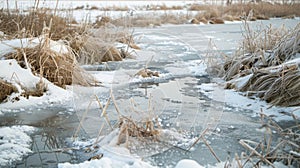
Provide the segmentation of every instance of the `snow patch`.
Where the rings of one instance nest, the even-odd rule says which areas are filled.
[[[168,73],[164,74],[159,74],[159,77],[154,76],[150,77],[146,77],[144,78],[140,76],[137,76],[131,79],[130,82],[131,83],[146,83],[150,82],[159,83],[168,81],[170,79],[174,78],[174,76],[172,74]]]
[[[122,144],[118,144],[118,138],[120,131],[118,128],[113,131],[105,136],[99,137],[99,142],[95,143],[97,139],[91,139],[87,141],[83,141],[77,140],[72,143],[75,149],[83,149],[89,147],[93,150],[97,150],[94,152],[97,154],[103,154],[103,158],[99,160],[86,161],[82,163],[76,164],[65,163],[61,163],[57,166],[60,168],[66,168],[89,167],[99,167],[104,166],[110,168],[117,168],[121,167],[132,168],[152,168],[155,167],[146,162],[142,161],[140,157],[133,154]],[[196,138],[190,139],[186,138],[181,134],[174,130],[161,130],[161,133],[158,138],[160,142],[169,143],[173,145],[177,145],[181,147],[188,147],[192,145],[196,140]],[[194,161],[183,161],[177,165],[181,166],[195,166],[197,163]],[[138,142],[131,137],[130,142],[134,143],[136,148],[142,144]],[[93,145],[99,146],[101,148],[94,148]],[[196,168],[203,168],[200,166]],[[152,151],[147,151],[150,153]],[[161,148],[163,148],[164,144]]]
[[[175,168],[204,168],[203,166],[199,165],[196,161],[187,159],[182,159],[184,160],[179,161],[176,166]]]
[[[0,72],[0,78],[1,78],[13,84],[18,89],[18,93],[13,93],[9,98],[10,101],[0,104],[1,109],[8,108],[16,108],[32,106],[46,104],[61,103],[67,100],[72,96],[71,92],[63,89],[53,84],[46,79],[43,78],[44,83],[47,85],[48,90],[43,96],[39,97],[34,97],[30,96],[28,99],[19,95],[24,92],[23,88],[30,89],[36,88],[36,84],[40,81],[40,77],[34,76],[30,70],[20,67],[16,60],[12,59],[13,60],[0,60],[0,66],[2,69]],[[19,97],[20,101],[13,101],[15,97]]]
[[[10,165],[14,162],[20,160],[25,156],[32,152],[30,149],[30,145],[32,141],[32,139],[26,134],[32,134],[35,130],[35,128],[30,126],[13,126],[11,127],[1,127],[0,130],[0,166],[5,166]]]
[[[214,100],[227,103],[227,104],[237,108],[247,109],[253,111],[253,115],[251,115],[255,117],[260,115],[258,115],[261,111],[265,114],[268,115],[272,115],[276,121],[287,120],[293,120],[293,118],[289,116],[282,114],[282,112],[292,113],[299,118],[300,116],[300,112],[299,107],[283,107],[273,106],[264,101],[259,99],[260,98],[252,98],[246,97],[245,93],[238,92],[234,90],[230,90],[226,89],[221,85],[216,83],[210,83],[206,84],[206,83],[199,86],[197,86],[197,87],[201,93]]]

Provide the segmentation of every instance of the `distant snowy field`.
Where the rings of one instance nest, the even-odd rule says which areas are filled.
[[[117,18],[129,16],[134,15],[148,15],[146,16],[152,15],[153,17],[159,15],[166,13],[178,14],[197,13],[197,11],[188,11],[184,9],[180,10],[158,10],[147,10],[147,7],[152,6],[160,6],[165,5],[166,7],[179,6],[185,7],[189,4],[197,3],[194,1],[96,1],[98,0],[92,1],[63,1],[59,0],[57,6],[57,8],[60,9],[57,14],[63,17],[72,17],[78,22],[84,21],[88,20],[94,22],[98,16],[108,16],[112,18]],[[20,13],[26,13],[30,9],[31,9],[36,5],[34,1],[28,0],[8,1],[8,5],[5,0],[0,0],[0,8],[13,10],[17,8]],[[38,5],[39,8],[46,8],[55,9],[56,7],[56,0],[52,0],[50,1],[41,1]],[[104,11],[100,9],[109,7],[129,8],[128,10],[114,11]],[[90,10],[91,7],[96,7],[96,10]],[[81,8],[76,10],[75,8]]]
[[[197,1],[133,1],[96,1],[98,0],[90,1],[81,1],[77,0],[73,1],[65,0],[59,0],[58,4],[58,8],[61,9],[72,9],[81,6],[87,7],[88,5],[89,7],[93,6],[101,8],[102,7],[110,7],[115,6],[122,7],[126,7],[134,9],[134,8],[143,6],[152,5],[166,5],[167,7],[178,6],[185,6],[185,5],[194,3]],[[16,2],[17,4],[19,9],[27,9],[34,6],[34,1],[30,0],[19,0],[17,1],[9,1],[9,8],[11,9],[15,9],[16,7]],[[55,8],[56,6],[56,1],[54,0],[50,0],[45,1],[40,1],[39,7],[51,8]],[[7,8],[7,4],[5,0],[1,0],[0,3],[0,8]],[[202,3],[200,2],[202,1],[198,2],[196,3]]]

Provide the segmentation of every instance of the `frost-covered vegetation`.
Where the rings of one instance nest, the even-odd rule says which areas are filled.
[[[300,27],[299,23],[295,28],[287,31],[285,27],[273,28],[271,24],[267,29],[251,30],[246,22],[244,26],[246,30],[242,44],[234,56],[230,58],[225,62],[224,67],[225,74],[224,76],[225,80],[229,81],[227,87],[230,88],[234,88],[240,91],[247,92],[247,96],[257,96],[270,103],[281,106],[299,106],[300,99],[299,84],[300,75],[299,71],[300,45]]]

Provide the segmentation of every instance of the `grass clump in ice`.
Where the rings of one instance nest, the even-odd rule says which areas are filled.
[[[0,86],[1,90],[0,95],[0,103],[4,101],[8,98],[8,96],[15,92],[17,92],[17,88],[10,83],[9,83],[4,80],[0,79]]]
[[[129,137],[134,137],[140,139],[148,138],[155,139],[159,136],[160,132],[159,129],[154,127],[156,125],[153,121],[149,119],[141,121],[138,121],[134,119],[123,116],[119,118],[119,125],[120,131],[118,139],[118,144],[128,144],[129,140]]]
[[[150,98],[146,100],[149,102],[137,103],[132,99],[124,102],[123,100],[116,101],[111,91],[111,94],[104,106],[96,96],[96,101],[99,102],[101,122],[98,124],[102,125],[93,143],[87,151],[94,153],[98,151],[108,150],[111,148],[115,149],[124,148],[131,154],[137,155],[141,157],[146,157],[165,151],[174,146],[186,151],[187,148],[195,142],[195,138],[187,138],[185,133],[177,131],[174,129],[163,128],[161,121],[155,113],[153,105],[157,103],[151,101]],[[88,112],[88,108],[80,120],[80,123],[73,137],[77,138],[80,129],[84,124]],[[108,112],[109,106],[115,106],[116,112],[114,110]],[[123,105],[121,110],[119,107],[120,104],[124,105],[124,103],[130,106],[125,107]],[[103,157],[106,157],[105,152]]]
[[[92,77],[81,68],[78,64],[76,58],[71,49],[67,46],[63,44],[58,43],[49,39],[49,28],[44,26],[44,31],[38,44],[34,47],[30,47],[16,48],[15,52],[11,52],[4,57],[7,59],[13,59],[17,60],[20,65],[24,68],[30,68],[33,73],[38,76],[43,77],[47,79],[51,82],[60,87],[65,88],[66,85],[77,84],[85,86],[90,86],[93,82]]]
[[[248,97],[249,96],[255,95],[272,104],[282,106],[298,106],[300,101],[300,87],[299,82],[300,74],[299,70],[300,42],[300,26],[299,24],[291,30],[287,31],[284,27],[274,28],[270,25],[268,28],[256,31],[253,31],[245,21],[244,27],[245,27],[244,39],[241,46],[237,51],[234,56],[228,58],[223,67],[224,72],[224,77],[228,82],[226,88],[234,88],[240,91],[247,92]]]
[[[105,26],[102,26],[97,29],[92,29],[84,34],[80,35],[79,34],[70,40],[70,45],[73,50],[76,54],[77,59],[80,64],[96,64],[104,62],[113,61],[121,61],[125,58],[131,58],[131,54],[128,50],[128,48],[140,49],[135,43],[132,35],[130,35],[126,29],[118,30],[115,28],[109,28]],[[116,46],[117,43],[122,43],[124,47],[118,48]]]

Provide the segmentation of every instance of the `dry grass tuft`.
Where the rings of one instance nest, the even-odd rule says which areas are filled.
[[[250,21],[261,20],[266,20],[272,17],[293,18],[296,16],[300,16],[300,9],[299,11],[300,4],[296,3],[291,5],[287,4],[274,4],[262,2],[258,3],[246,3],[248,4],[237,3],[226,6],[216,5],[208,5],[192,4],[188,9],[188,10],[195,11],[199,11],[199,15],[198,13],[196,17],[198,20],[203,17],[208,20],[212,19],[213,18],[219,18],[224,17],[222,18],[229,21],[236,20],[241,20],[238,18],[245,16],[246,16],[253,11],[253,17],[251,17]],[[228,17],[231,16],[233,17]]]
[[[26,67],[26,61],[27,61],[32,71],[35,75],[43,77],[47,79],[56,85],[65,88],[66,85],[77,84],[85,86],[89,86],[94,82],[91,76],[87,73],[81,68],[79,66],[76,60],[75,56],[69,48],[67,52],[61,52],[55,51],[51,49],[50,39],[46,38],[39,44],[35,47],[31,48],[19,48],[15,50],[17,51],[4,56],[8,59],[16,59],[22,67]],[[26,58],[27,60],[23,59]]]
[[[208,22],[211,24],[224,24],[225,23],[223,19],[221,18],[213,18]]]
[[[159,129],[155,128],[154,125],[153,121],[149,120],[141,121],[137,121],[133,119],[123,116],[119,118],[119,123],[120,131],[118,140],[118,144],[127,144],[129,139],[127,138],[131,137],[135,137],[140,139],[145,138],[149,138],[156,139],[157,137],[160,133]]]
[[[99,10],[99,7],[95,6],[92,6],[88,9],[91,10]]]
[[[0,80],[0,90],[1,88],[0,97],[0,103],[5,101],[9,95],[10,95],[15,92],[18,92],[17,88],[10,83],[7,82],[1,79]]]
[[[63,39],[68,36],[72,36],[75,32],[81,31],[69,25],[70,23],[74,23],[74,19],[70,18],[65,18],[52,14],[50,10],[42,10],[32,11],[28,14],[10,13],[0,11],[0,19],[2,24],[0,24],[0,31],[4,32],[8,36],[12,38],[27,37],[35,37],[39,36],[42,32],[44,27],[44,24],[52,22],[52,26],[50,32],[50,39],[56,40]]]
[[[111,28],[103,27],[101,28],[83,35],[78,35],[70,41],[70,45],[73,50],[76,54],[78,62],[81,64],[96,64],[104,62],[113,61],[121,61],[125,58],[131,57],[130,53],[128,52],[128,47],[129,47],[136,49],[141,49],[134,43],[133,36],[129,34],[126,30],[116,30]],[[125,43],[127,47],[119,49],[115,47],[115,42]]]
[[[193,17],[191,14],[187,13],[179,13],[175,14],[167,11],[162,14],[147,15],[139,15],[139,14],[128,17],[124,17],[112,20],[110,23],[116,26],[127,27],[152,27],[159,26],[162,24],[182,24],[189,23],[187,22],[193,18]]]
[[[195,11],[203,11],[207,9],[207,6],[205,5],[195,4],[191,4],[193,5],[189,6],[188,10]]]
[[[97,17],[97,19],[93,26],[94,28],[98,28],[102,27],[111,22],[111,18],[106,16],[100,16],[102,17]]]
[[[103,62],[114,61],[120,61],[123,59],[119,50],[111,44],[103,42],[101,39],[93,37],[85,37],[87,38],[80,39],[76,41],[74,41],[71,45],[73,49],[77,50],[78,56],[78,62],[81,64],[95,64]],[[75,47],[74,45],[79,45]],[[80,45],[77,44],[80,43]]]
[[[208,20],[204,17],[202,17],[198,20],[202,23],[207,24],[208,22]]]
[[[39,82],[37,83],[35,88],[33,89],[24,88],[22,89],[26,92],[24,92],[20,95],[23,96],[27,98],[28,100],[29,96],[33,96],[38,97],[43,96],[44,93],[48,90],[48,86],[44,83],[43,79],[41,78]]]
[[[114,6],[109,6],[100,8],[100,10],[107,11],[128,11],[129,9],[129,7],[125,6],[121,7],[123,6],[118,6],[112,5]]]
[[[129,104],[133,103],[131,109],[133,113],[138,113],[138,116],[128,117],[122,114],[113,95],[113,91],[111,90],[110,96],[107,101],[105,105],[102,104],[96,95],[95,96],[99,106],[101,115],[100,116],[105,122],[111,131],[117,131],[118,140],[115,145],[123,145],[128,148],[130,148],[131,143],[137,142],[137,141],[141,142],[145,142],[149,140],[155,142],[159,141],[159,137],[161,132],[161,128],[157,118],[157,116],[154,121],[153,118],[154,113],[152,112],[151,101],[149,98],[149,106],[147,111],[142,111],[134,105],[136,105],[133,99],[129,99],[132,101]],[[116,111],[116,115],[118,122],[114,125],[111,124],[109,116],[107,110],[110,105],[114,105]],[[89,110],[90,104],[95,100],[92,100],[89,105],[85,113],[82,117],[79,125],[73,137],[77,137],[78,133],[85,118]],[[100,130],[96,140],[95,145],[100,141],[100,135],[102,134],[102,130],[105,124],[103,123]],[[110,115],[114,115],[111,112]]]
[[[159,77],[159,73],[156,71],[154,72],[146,68],[145,68],[141,70],[136,73],[135,76],[140,76],[144,78],[149,77],[153,77],[154,76]]]
[[[296,61],[287,63],[300,53],[300,23],[292,30],[288,31],[283,27],[275,29],[270,26],[266,29],[255,32],[250,29],[248,24],[245,23],[245,28],[246,32],[244,35],[244,40],[240,49],[237,51],[235,56],[226,61],[223,67],[225,72],[224,79],[230,80],[226,87],[229,88],[234,88],[247,93],[248,96],[255,95],[272,104],[280,106],[300,106],[300,86],[299,84],[300,80],[299,62]],[[245,76],[247,76],[246,83],[241,86],[238,79]]]
[[[80,6],[78,6],[73,9],[75,10],[80,10],[84,9],[84,5]]]
[[[147,6],[147,10],[155,10],[153,11],[158,10],[182,10],[183,8],[183,6],[176,5],[170,6],[165,5],[167,4],[164,4],[160,5],[151,5]]]
[[[200,22],[205,24],[209,23],[214,24],[223,24],[224,22],[222,18],[222,16],[221,18],[217,11],[205,11],[203,12],[199,12],[199,13],[195,15],[195,18]]]
[[[257,20],[268,20],[271,19],[267,16],[260,14],[259,13],[256,17]]]
[[[156,26],[160,26],[162,23],[162,22],[159,17],[155,16],[157,17],[138,16],[136,17],[135,17],[132,19],[131,26],[143,27],[147,27],[152,26],[152,27]]]
[[[232,15],[226,14],[223,16],[222,15],[222,19],[226,21],[234,21],[235,19]]]
[[[200,21],[198,19],[194,18],[189,22],[192,24],[200,24]]]
[[[282,106],[300,106],[300,90],[299,92],[300,84],[300,75],[297,63],[292,65],[282,67],[284,68],[265,70],[267,69],[262,69],[258,71],[253,73],[253,74],[246,83],[242,87],[238,88],[240,91],[247,92],[247,95],[250,96],[255,95],[272,104]]]

